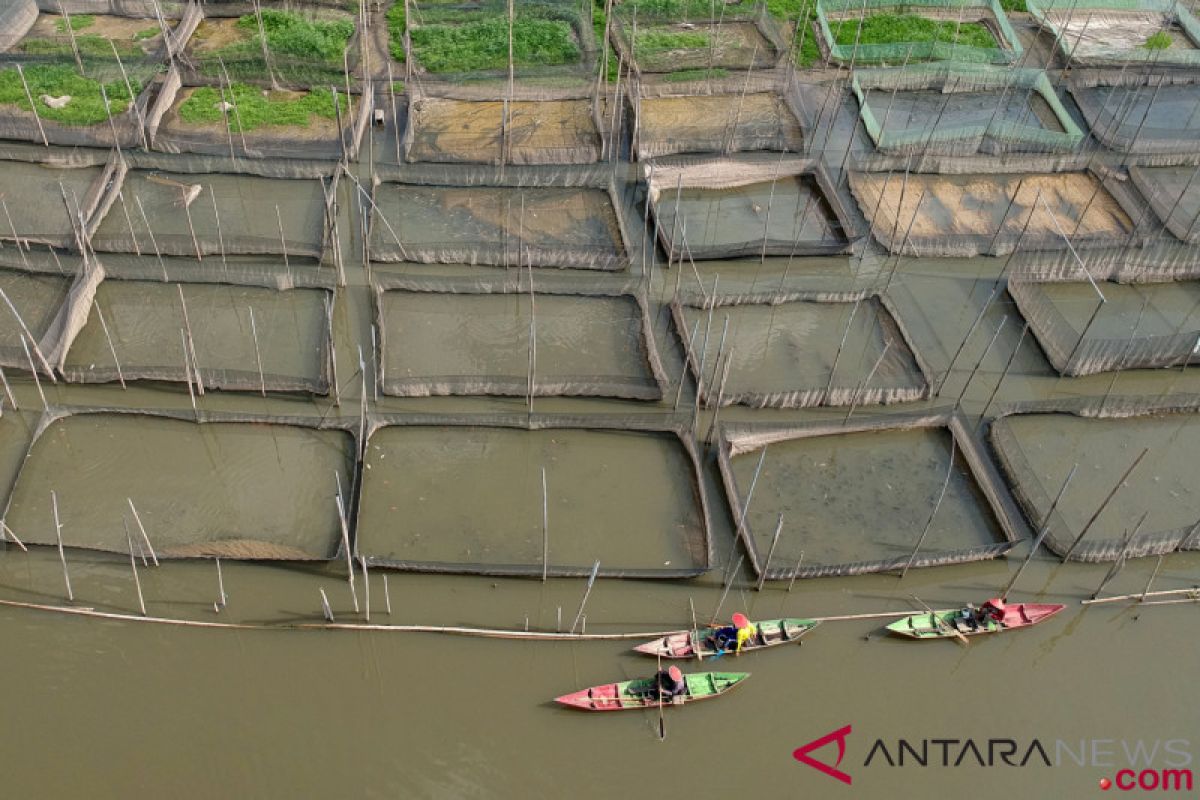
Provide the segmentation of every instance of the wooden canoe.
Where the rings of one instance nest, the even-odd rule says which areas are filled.
[[[679,631],[635,647],[637,652],[669,659],[702,658],[718,654],[711,640],[718,627],[705,627],[695,631]],[[818,621],[803,619],[785,618],[755,622],[758,633],[743,645],[743,653],[798,641],[807,632],[818,625]]]
[[[655,690],[655,679],[651,677],[616,683],[604,684],[555,698],[555,702],[570,707],[587,711],[612,711],[634,709],[656,708],[659,704]],[[732,689],[749,677],[749,673],[708,672],[685,675],[688,692],[666,702],[665,706],[678,705],[716,697]]]
[[[1037,624],[1062,610],[1065,606],[1061,604],[1011,603],[1005,606],[1002,616],[991,616],[983,623],[973,622],[968,618],[972,613],[966,609],[941,610],[908,616],[888,625],[886,630],[895,634],[917,639],[953,638],[957,635],[969,636],[996,633]]]

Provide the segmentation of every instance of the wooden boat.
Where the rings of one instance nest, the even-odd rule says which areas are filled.
[[[1037,624],[1062,610],[1065,606],[1061,604],[1014,603],[993,605],[993,601],[989,601],[978,611],[970,608],[934,611],[908,616],[888,625],[887,630],[892,633],[912,638],[924,639],[933,638],[950,638],[995,633]]]
[[[570,707],[588,711],[612,711],[634,709],[656,708],[659,704],[654,677],[600,685],[555,698],[555,702]],[[708,672],[686,674],[687,692],[668,701],[664,705],[677,705],[716,697],[732,689],[749,677],[749,673]]]
[[[719,627],[705,627],[694,631],[679,631],[635,647],[635,651],[654,656],[679,659],[713,656],[719,653],[713,641]],[[807,632],[818,625],[818,621],[803,619],[785,618],[755,622],[758,633],[743,645],[743,653],[798,641]]]

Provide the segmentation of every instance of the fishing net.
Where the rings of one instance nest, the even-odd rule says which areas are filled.
[[[636,417],[598,416],[425,416],[381,415],[370,426],[357,522],[357,552],[373,565],[413,571],[500,575],[588,576],[597,560],[601,577],[689,578],[708,570],[711,562],[708,514],[698,452],[687,429]],[[463,486],[470,487],[470,502],[463,503]]]
[[[909,255],[967,257],[984,254],[1003,255],[1013,252],[1069,250],[1067,236],[1073,249],[1110,248],[1113,253],[1139,240],[1145,219],[1127,185],[1108,174],[1085,172],[1045,174],[952,174],[850,173],[850,189],[871,226],[872,235],[891,252]]]
[[[0,6],[0,54],[7,52],[19,43],[35,23],[39,13],[35,0],[9,0],[4,4]]]
[[[911,65],[902,69],[870,69],[854,71],[851,87],[858,100],[860,120],[878,149],[891,152],[924,154],[930,152],[970,155],[979,152],[994,154],[1012,152],[1069,152],[1076,149],[1085,136],[1060,102],[1044,72],[1038,70],[998,68],[986,65],[933,63]]]
[[[28,372],[32,370],[31,359],[40,370],[35,349],[26,354],[28,343],[26,329],[36,342],[45,342],[67,297],[71,282],[66,276],[40,275],[8,270],[0,270],[0,289],[12,305],[11,309],[7,303],[0,303],[0,365]]]
[[[606,170],[576,173],[568,181],[545,174],[514,174],[482,169],[474,173],[450,173],[443,168],[425,173],[405,170],[396,181],[386,180],[376,185],[371,197],[370,254],[374,260],[507,266],[548,266],[577,269],[620,270],[626,268],[631,250],[613,174]]]
[[[34,244],[64,249],[76,247],[81,218],[89,228],[93,225],[104,194],[117,171],[116,165],[74,167],[18,161],[1,161],[0,165],[6,178],[4,186],[0,188],[0,242],[19,241],[27,246]],[[15,248],[13,254],[18,262],[20,251]],[[14,187],[20,187],[19,195]]]
[[[688,367],[699,386],[700,400],[707,406],[740,404],[758,408],[864,405],[915,401],[928,397],[931,373],[904,333],[890,303],[883,295],[868,295],[864,292],[836,295],[793,292],[773,298],[716,298],[710,323],[707,308],[715,302],[692,296],[671,304],[676,331],[683,342]],[[726,355],[710,358],[705,355],[715,340]]]
[[[131,538],[135,554],[150,555],[140,534],[143,528],[157,558],[214,557],[256,560],[326,560],[339,551],[338,515],[330,486],[330,473],[340,474],[346,486],[355,466],[353,434],[309,420],[235,415],[198,423],[176,414],[94,410],[45,413],[18,476],[4,515],[5,524],[27,544],[56,545],[55,517],[61,524],[62,543],[68,547],[127,554]],[[263,497],[277,498],[277,502],[263,503]],[[52,489],[58,510],[52,508]]]
[[[991,425],[990,440],[1001,467],[1032,527],[1048,527],[1045,545],[1064,558],[1078,539],[1069,560],[1095,562],[1200,549],[1200,536],[1196,536],[1196,520],[1199,516],[1191,463],[1192,443],[1200,443],[1195,396],[1166,407],[1140,397],[1137,409],[1122,410],[1119,400],[1109,409],[1109,399],[1092,398],[1057,409],[1050,404],[1026,404],[1020,413],[1005,414]],[[1145,447],[1146,457],[1129,475],[1109,504],[1101,505]],[[1056,507],[1053,502],[1074,463],[1080,468]]]
[[[1200,25],[1185,4],[1167,0],[1028,0],[1028,12],[1053,35],[1056,47],[1072,67],[1126,67],[1131,64],[1145,63],[1157,67],[1194,67],[1200,64]]]
[[[1098,86],[1091,81],[1075,79],[1068,83],[1068,87],[1093,135],[1108,148],[1124,153],[1143,155],[1168,155],[1193,158],[1200,144],[1200,86],[1193,82],[1175,83],[1160,75],[1133,74],[1127,80],[1111,79]]]
[[[657,353],[645,300],[633,291],[572,288],[541,280],[531,295],[527,280],[469,281],[443,281],[388,278],[378,283],[377,310],[381,344],[380,382],[384,393],[400,396],[465,395],[536,396],[599,396],[643,400],[661,400],[668,381]]]
[[[673,260],[676,256],[697,259],[721,259],[752,255],[821,255],[845,252],[860,235],[820,161],[782,155],[774,157],[731,159],[682,158],[670,163],[656,162],[646,169],[650,208],[657,239]]]
[[[853,575],[927,566],[977,561],[997,557],[1009,551],[1021,536],[1020,513],[974,435],[960,417],[943,413],[915,413],[787,425],[737,424],[722,426],[718,462],[732,518],[755,572],[772,580]],[[822,508],[822,524],[816,527],[806,524],[814,508]],[[747,507],[751,482],[755,485],[752,504]],[[880,517],[877,509],[887,507],[889,513]],[[943,483],[948,489],[939,503]]]
[[[1200,215],[1200,182],[1195,180],[1197,172],[1196,168],[1174,167],[1144,167],[1134,166],[1129,168],[1130,179],[1145,198],[1149,206],[1166,229],[1180,241],[1192,244],[1200,243],[1200,226],[1196,223]]]
[[[801,152],[805,143],[799,86],[790,72],[775,71],[748,76],[743,80],[718,82],[704,81],[677,83],[639,81],[635,88],[636,125],[634,132],[634,148],[640,161],[680,153],[722,153],[761,150]]]
[[[1011,64],[1022,55],[1023,49],[998,0],[919,0],[915,2],[901,2],[897,0],[817,0],[815,6],[818,44],[828,57],[839,62],[851,64],[898,64],[932,60],[980,63]],[[985,47],[960,44],[931,36],[921,40],[883,44],[864,42],[856,32],[859,25],[875,14],[910,14],[957,26],[967,23],[976,23],[986,28],[996,45]],[[839,34],[847,21],[846,30],[851,32],[848,42]]]

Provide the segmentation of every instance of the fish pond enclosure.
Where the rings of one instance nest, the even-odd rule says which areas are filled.
[[[925,689],[876,702],[862,686],[930,686],[931,675],[982,688],[1029,676],[1004,708],[1068,739],[1181,737],[1194,728],[1194,704],[1129,687],[1176,684],[1197,662],[1189,631],[1200,566],[1200,473],[1190,467],[1200,408],[1200,71],[1195,2],[1156,0],[593,0],[304,0],[0,0],[0,636],[14,643],[3,699],[21,725],[0,736],[13,797],[149,793],[347,795],[611,797],[615,773],[696,798],[713,793],[710,770],[663,771],[664,759],[711,750],[712,730],[744,718],[726,770],[748,794],[769,796],[783,784],[817,797],[829,778],[786,757],[778,732],[809,742],[837,719],[890,741],[923,730],[963,730],[998,715],[999,701],[931,703]],[[754,679],[719,704],[657,704],[601,721],[546,702],[579,689],[647,678],[656,664],[622,652],[638,642],[725,624],[736,611],[794,639],[820,622],[803,646],[752,654]],[[882,635],[899,616],[925,639],[957,638],[936,623],[990,597],[1068,610],[1004,643],[909,642]],[[973,772],[913,772],[911,794],[945,798],[978,792]],[[206,744],[228,766],[219,779],[173,752],[199,730],[222,730]],[[1016,770],[996,784],[1003,797],[1040,796],[1045,784]],[[868,796],[896,796],[890,773],[851,767]],[[149,766],[132,778],[105,768],[133,751]],[[313,701],[311,687],[337,674],[337,701]],[[1075,771],[1055,771],[1057,794],[1076,797]],[[519,646],[404,632],[533,640]],[[496,738],[480,717],[502,718],[515,735]],[[1085,720],[1071,711],[1107,697]]]

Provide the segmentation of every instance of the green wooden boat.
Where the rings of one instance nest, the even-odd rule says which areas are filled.
[[[614,711],[636,709],[655,708],[660,705],[655,687],[655,677],[622,682],[599,685],[555,698],[555,702],[573,708],[589,711]],[[687,692],[668,701],[663,705],[679,705],[715,697],[733,689],[749,677],[749,673],[707,672],[686,674]]]
[[[1060,604],[1006,603],[996,600],[986,602],[981,609],[963,609],[941,610],[911,615],[890,624],[885,628],[891,633],[917,639],[946,638],[996,633],[1037,624],[1062,610],[1066,607]]]

